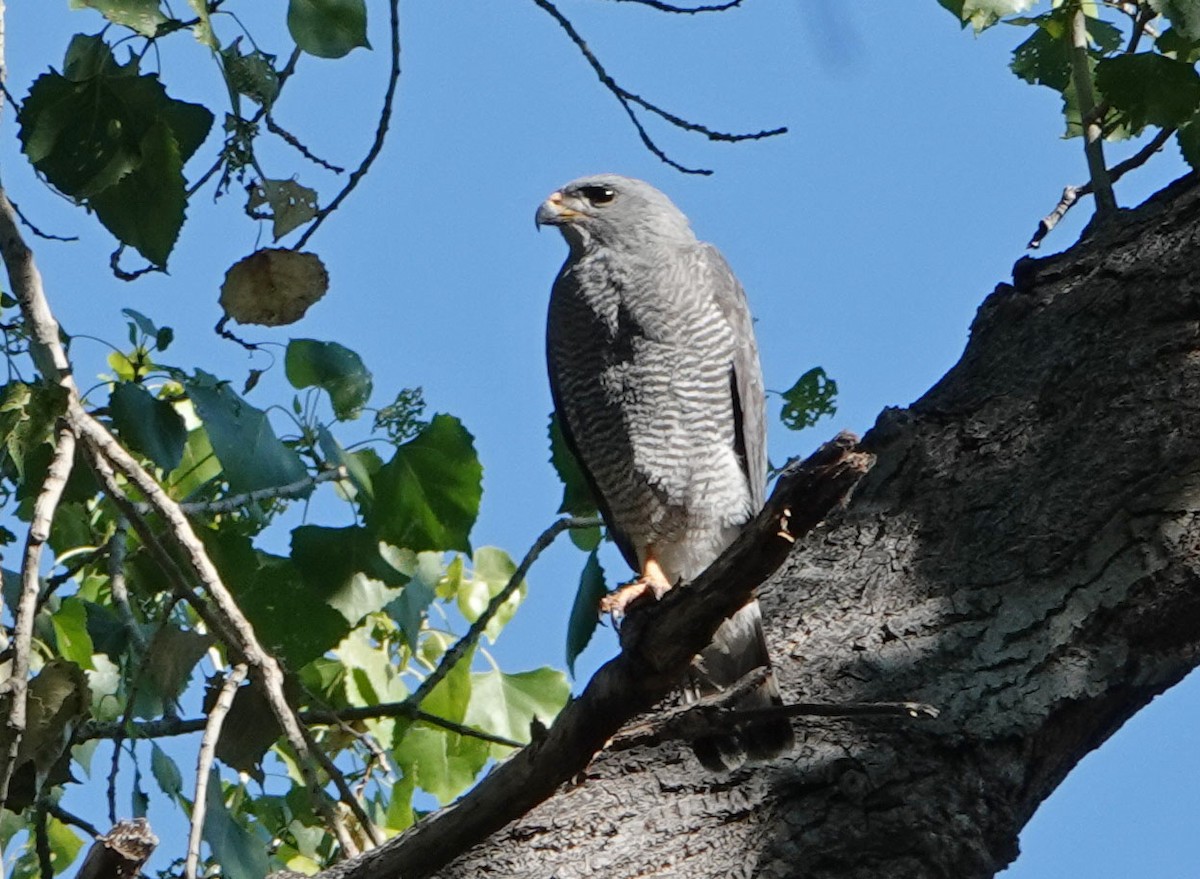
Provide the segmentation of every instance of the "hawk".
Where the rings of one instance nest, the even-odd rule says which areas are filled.
[[[568,256],[553,285],[548,314],[547,353],[551,391],[566,442],[584,472],[611,536],[638,577],[633,586],[659,595],[679,582],[694,579],[730,544],[763,504],[767,469],[764,387],[746,294],[718,250],[696,238],[685,215],[666,196],[646,182],[609,173],[577,179],[551,194],[538,209],[535,222],[559,227],[570,248]],[[758,601],[753,599],[719,628],[712,642],[694,661],[685,695],[691,700],[723,690],[758,667],[770,667]],[[767,759],[791,748],[794,736],[787,718],[741,726],[729,734],[696,740],[692,745],[701,763],[711,770],[733,769],[747,759]],[[768,675],[763,685],[739,701],[737,708],[761,708],[782,703],[774,676]]]

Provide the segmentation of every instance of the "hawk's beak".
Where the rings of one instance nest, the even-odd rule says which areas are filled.
[[[564,197],[561,191],[555,191],[540,205],[535,216],[535,226],[539,228],[544,225],[562,225],[571,223],[583,215],[567,206],[564,202]]]

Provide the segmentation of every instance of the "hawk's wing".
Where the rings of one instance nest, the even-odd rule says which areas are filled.
[[[754,512],[763,507],[767,470],[765,404],[765,394],[760,362],[753,331],[753,325],[745,293],[722,254],[712,245],[705,244],[700,246],[700,257],[706,283],[725,319],[733,329],[736,339],[730,378],[735,422],[735,442],[750,489]]]
[[[633,570],[640,571],[640,563],[632,542],[626,534],[618,528],[607,503],[585,459],[580,453],[578,445],[574,437],[569,413],[564,404],[557,380],[559,367],[555,361],[554,348],[550,334],[554,330],[549,324],[546,351],[550,389],[555,410],[567,448],[578,464],[584,476],[597,507],[607,527],[609,536],[613,539],[625,559]],[[564,271],[556,280],[554,286],[575,283],[566,277]]]

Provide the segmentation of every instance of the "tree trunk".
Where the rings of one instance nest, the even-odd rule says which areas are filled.
[[[788,702],[926,701],[942,709],[939,719],[798,720],[798,748],[788,757],[721,776],[703,771],[682,742],[601,753],[580,779],[439,873],[443,877],[808,877],[990,877],[1015,858],[1019,830],[1072,767],[1151,699],[1196,665],[1200,638],[1200,246],[1200,191],[1186,178],[1127,217],[1117,228],[1055,257],[1017,263],[1014,285],[1000,284],[979,310],[962,360],[909,410],[886,410],[863,443],[879,457],[847,508],[798,545],[761,595],[779,680]]]

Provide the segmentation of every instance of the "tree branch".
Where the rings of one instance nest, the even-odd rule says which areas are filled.
[[[1028,249],[1037,249],[1044,238],[1057,225],[1080,197],[1093,193],[1093,183],[1089,181],[1079,186],[1067,186],[1058,204],[1052,212],[1040,221],[1037,229],[1027,245]],[[1110,183],[1115,183],[1128,172],[1142,165],[1161,149],[1177,129],[1167,128],[1157,132],[1138,152],[1109,169],[1108,176]]]
[[[1073,80],[1077,95],[1082,123],[1084,127],[1085,155],[1088,163],[1090,180],[1095,193],[1097,222],[1103,223],[1116,214],[1117,204],[1103,154],[1103,135],[1099,120],[1093,119],[1096,103],[1090,67],[1088,61],[1088,48],[1087,17],[1081,0],[1076,0],[1075,8],[1071,14],[1071,47],[1070,52]]]
[[[623,651],[598,671],[579,698],[568,704],[544,737],[511,756],[455,804],[430,816],[391,841],[355,860],[334,866],[320,875],[325,879],[364,879],[385,875],[420,879],[551,795],[558,786],[582,770],[624,722],[668,694],[684,675],[693,657],[709,642],[722,621],[744,605],[758,585],[782,563],[793,544],[780,536],[780,518],[788,517],[793,535],[803,536],[844,499],[871,464],[872,456],[859,450],[852,435],[842,434],[804,462],[787,468],[763,511],[748,525],[738,540],[692,583],[672,589],[658,604],[631,609],[622,630]]]
[[[434,670],[404,702],[416,708],[478,641],[495,615],[519,587],[533,564],[543,551],[551,545],[555,538],[565,530],[595,527],[603,523],[597,518],[565,517],[556,521],[537,538],[503,588],[490,600],[488,605],[463,636],[440,658],[438,666]]]
[[[193,800],[184,873],[185,879],[196,879],[200,847],[208,796],[208,785],[216,748],[225,719],[231,707],[237,690],[247,675],[247,666],[242,662],[232,668],[225,679],[215,702],[209,712],[205,725],[197,760],[195,796]],[[221,796],[219,788],[216,793]]]
[[[717,131],[678,116],[626,89],[616,82],[566,16],[549,0],[532,0],[536,5],[552,16],[590,65],[600,81],[618,101],[630,119],[643,143],[650,152],[666,164],[685,174],[710,175],[712,169],[690,168],[675,161],[652,139],[638,117],[633,105],[639,106],[683,130],[702,134],[710,140],[731,142],[762,139],[786,133],[787,129],[783,127],[751,133],[730,133]],[[716,11],[723,7],[689,10],[648,2],[644,4],[675,12],[702,11]]]
[[[389,127],[396,90],[400,75],[399,0],[389,0],[391,65],[387,87],[375,136],[372,144],[360,165],[352,171],[344,187],[327,206],[318,211],[316,216],[292,249],[299,252],[329,215],[333,213],[364,177],[381,151]]]

